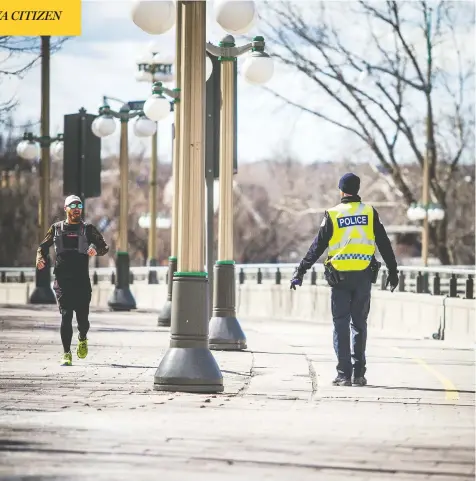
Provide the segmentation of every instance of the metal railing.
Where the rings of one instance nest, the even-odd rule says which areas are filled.
[[[470,265],[466,268],[446,266],[426,268],[415,266],[399,266],[399,285],[397,289],[399,292],[422,293],[474,299],[474,284],[475,268]],[[283,284],[288,283],[297,264],[236,264],[236,271],[237,281],[241,284]],[[155,276],[151,274],[155,271],[159,284],[167,282],[168,266],[160,266],[156,267],[130,267],[130,283],[151,283]],[[0,267],[0,283],[11,282],[35,282],[35,268],[4,268]],[[89,269],[92,284],[109,283],[114,285],[116,281],[115,272],[115,267]],[[317,264],[304,276],[304,284],[317,285],[327,285],[323,274],[324,270],[322,264]],[[373,289],[386,290],[387,270],[383,267],[380,271],[378,279]]]

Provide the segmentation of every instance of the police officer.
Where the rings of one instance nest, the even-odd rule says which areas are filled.
[[[72,366],[71,344],[73,335],[72,319],[75,311],[79,332],[77,350],[77,357],[83,359],[88,355],[88,347],[87,334],[90,326],[88,318],[92,291],[89,276],[89,257],[98,255],[102,256],[108,252],[109,248],[103,237],[93,225],[84,223],[81,218],[83,207],[81,199],[77,196],[71,195],[65,199],[64,208],[66,215],[66,220],[52,225],[37,250],[36,265],[40,270],[45,267],[49,249],[53,244],[56,252],[54,289],[58,305],[62,318],[60,331],[64,354],[60,364],[64,366]]]
[[[334,329],[333,338],[335,352],[338,360],[336,377],[332,384],[340,386],[366,385],[366,359],[365,354],[367,335],[367,319],[370,307],[371,283],[375,281],[380,265],[374,257],[376,245],[386,264],[388,271],[387,287],[390,283],[392,293],[398,284],[398,276],[397,263],[390,241],[375,209],[361,202],[359,194],[360,178],[352,173],[346,173],[339,181],[341,203],[326,212],[317,236],[291,278],[291,289],[302,285],[303,276],[328,248],[328,256],[325,262],[325,276],[332,289],[331,300]],[[350,329],[352,333],[352,357],[351,353]]]

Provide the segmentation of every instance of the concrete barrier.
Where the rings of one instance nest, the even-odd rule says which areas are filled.
[[[34,288],[34,283],[0,283],[0,304],[15,305],[20,305],[28,303],[30,293]]]
[[[332,320],[330,288],[318,286],[303,286],[292,292],[287,285],[249,285],[243,284],[238,287],[237,306],[238,315],[242,317],[267,317],[306,320],[331,324]],[[374,289],[372,293],[371,309],[369,317],[369,327],[395,334],[421,338],[432,338],[433,334],[437,332],[444,318],[444,297],[440,296],[382,291]]]
[[[465,340],[472,343],[475,343],[476,325],[476,304],[474,300],[455,298],[445,298],[445,308],[444,310],[445,314],[443,328],[443,339],[450,341],[458,341]]]
[[[439,333],[441,338],[451,341],[473,343],[475,339],[476,321],[476,304],[474,300],[419,294],[382,291],[375,288],[372,293],[371,309],[368,322],[371,329],[401,336],[417,338],[432,338],[433,334]],[[330,294],[330,288],[322,286],[313,286],[309,285],[298,287],[296,291],[290,290],[288,285],[262,284],[237,284],[237,317],[305,320],[332,325]],[[137,283],[130,286],[139,309],[150,309],[158,311],[164,305],[167,295],[167,286],[163,283],[158,285]],[[28,303],[30,293],[34,287],[34,283],[1,283],[0,288],[0,304],[20,305]],[[114,286],[107,282],[93,286],[91,307],[106,307]]]

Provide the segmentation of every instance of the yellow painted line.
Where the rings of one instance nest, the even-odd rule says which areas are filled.
[[[414,361],[420,365],[428,372],[438,379],[443,386],[445,391],[445,399],[451,401],[459,401],[459,394],[456,387],[451,380],[450,380],[443,375],[437,370],[428,364],[424,359],[411,356],[408,352],[400,348],[394,347],[394,349],[400,352],[403,352],[407,355]]]

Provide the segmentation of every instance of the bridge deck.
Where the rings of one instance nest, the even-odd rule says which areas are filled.
[[[86,360],[73,359],[73,367],[60,368],[59,318],[55,307],[0,308],[1,349],[0,370],[0,479],[19,479],[28,476],[66,480],[182,480],[189,476],[196,480],[346,480],[474,480],[474,356],[470,346],[453,345],[440,341],[390,338],[371,331],[368,349],[368,387],[332,387],[335,362],[331,344],[331,325],[305,322],[242,320],[248,340],[248,352],[213,352],[224,375],[225,394],[211,395],[154,392],[152,386],[154,372],[168,344],[169,331],[156,327],[157,313],[112,313],[99,309],[91,314],[90,353]]]

